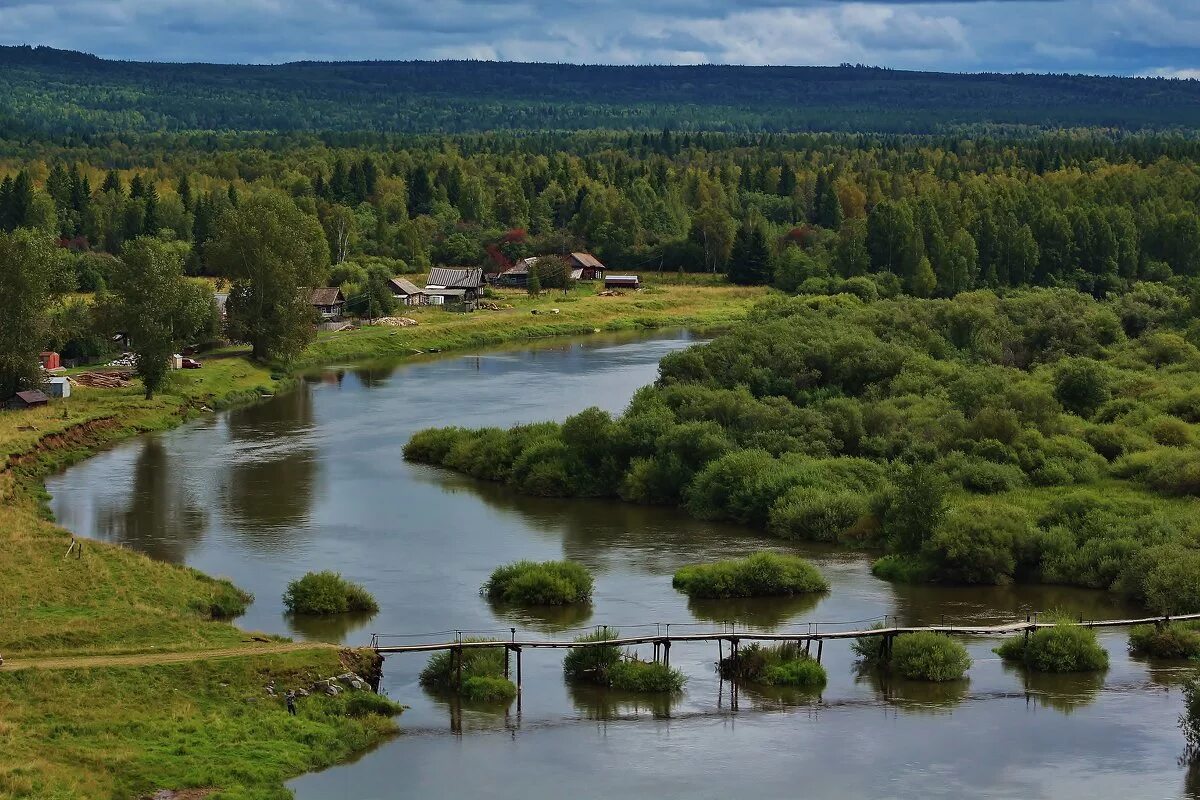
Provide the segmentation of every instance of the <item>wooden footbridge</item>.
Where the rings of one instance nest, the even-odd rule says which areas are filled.
[[[702,632],[672,632],[671,628],[695,627],[696,623],[651,624],[625,627],[654,628],[653,632],[623,636],[614,632],[621,628],[599,625],[584,629],[593,632],[614,631],[613,638],[594,638],[586,641],[518,638],[516,628],[508,628],[508,640],[475,640],[463,637],[463,633],[481,633],[476,631],[446,631],[454,634],[454,640],[433,642],[388,644],[387,640],[419,638],[422,634],[372,634],[371,647],[381,655],[446,651],[451,653],[456,670],[461,675],[463,651],[479,649],[502,649],[515,656],[516,687],[521,688],[521,654],[526,649],[571,649],[597,647],[653,645],[654,661],[670,665],[670,651],[673,644],[718,642],[719,657],[724,658],[726,644],[730,655],[736,655],[741,642],[794,642],[812,656],[812,646],[816,643],[815,659],[820,663],[826,641],[881,637],[885,639],[885,649],[889,651],[896,636],[916,632],[931,632],[951,636],[996,637],[1022,634],[1027,637],[1038,629],[1053,627],[1060,622],[1040,622],[1035,613],[1022,621],[993,625],[961,625],[901,626],[893,615],[889,615],[848,623],[804,623],[787,632],[767,632],[736,628],[730,625]],[[1080,619],[1069,624],[1086,628],[1111,628],[1150,625],[1162,626],[1174,621],[1200,620],[1200,612],[1176,616],[1166,615],[1131,619],[1087,620]],[[828,628],[876,622],[873,626],[834,630]],[[505,657],[505,677],[509,677],[509,658]]]

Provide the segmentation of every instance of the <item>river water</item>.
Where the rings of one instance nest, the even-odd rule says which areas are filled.
[[[728,622],[803,633],[810,621],[849,623],[893,614],[903,624],[1008,622],[1037,610],[1064,609],[1094,619],[1131,613],[1102,593],[1051,587],[962,588],[900,587],[875,580],[863,555],[799,547],[830,578],[832,590],[821,597],[748,603],[692,603],[671,588],[670,576],[680,565],[784,546],[739,527],[695,521],[674,510],[628,506],[617,502],[541,500],[514,496],[503,488],[402,461],[401,448],[414,430],[433,425],[485,426],[563,418],[592,404],[619,413],[637,388],[653,381],[660,357],[693,342],[682,334],[598,337],[392,364],[325,369],[285,396],[122,444],[48,480],[53,512],[71,530],[231,578],[258,598],[239,624],[246,628],[364,645],[372,633],[417,635],[388,641],[440,640],[454,635],[573,635],[575,628],[604,623],[634,634],[670,622],[675,630],[700,631]],[[564,685],[558,651],[526,651],[522,699],[508,707],[464,707],[425,694],[416,681],[424,655],[389,656],[382,689],[410,707],[400,719],[405,733],[352,763],[291,782],[300,800],[485,797],[498,798],[731,797],[743,792],[758,797],[1200,798],[1200,774],[1178,765],[1181,665],[1141,663],[1126,656],[1124,631],[1102,634],[1113,664],[1105,676],[1031,676],[1003,666],[991,652],[997,641],[968,641],[975,664],[962,684],[934,687],[857,675],[847,643],[832,643],[823,651],[830,682],[820,696],[742,691],[732,709],[729,684],[717,680],[715,644],[675,645],[671,662],[690,677],[685,693],[675,698],[648,698],[574,689]],[[579,560],[597,575],[595,598],[589,609],[555,618],[490,607],[477,591],[495,565],[522,558]],[[333,569],[369,588],[382,607],[374,618],[302,623],[284,615],[280,598],[288,580],[315,569]]]

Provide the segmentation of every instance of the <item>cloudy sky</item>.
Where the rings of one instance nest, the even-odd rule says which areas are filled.
[[[1200,0],[677,0],[170,0],[0,0],[0,44],[40,44],[95,53],[104,57],[147,60],[265,63],[300,60],[463,58],[594,63],[869,64],[905,68],[963,71],[1036,71],[1200,77]]]

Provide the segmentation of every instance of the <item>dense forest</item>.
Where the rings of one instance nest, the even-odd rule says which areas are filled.
[[[1091,126],[1129,130],[1200,127],[1200,83],[1193,81],[1065,75],[960,74],[902,71],[870,67],[610,66],[459,61],[294,63],[266,66],[124,62],[50,48],[0,47],[0,136],[192,131],[353,131],[454,133],[499,130],[619,130],[830,131],[934,132],[956,126],[994,124],[1048,128]]]
[[[245,198],[266,192],[286,197],[307,218],[317,221],[328,245],[330,281],[360,291],[370,277],[423,271],[434,265],[471,265],[496,273],[525,255],[590,249],[612,268],[726,273],[734,283],[769,284],[791,291],[947,297],[980,287],[1067,286],[1102,297],[1137,280],[1186,281],[1200,276],[1200,172],[1196,160],[1200,142],[1164,135],[1112,136],[1096,132],[1067,132],[1020,139],[843,135],[615,134],[592,133],[520,138],[505,134],[364,141],[349,147],[301,137],[263,148],[253,135],[210,148],[186,135],[99,143],[42,143],[11,149],[0,161],[0,231],[26,227],[52,233],[75,260],[79,291],[102,288],[125,243],[145,234],[172,243],[193,275],[221,275],[208,247],[217,218]]]
[[[854,296],[777,298],[762,305],[735,331],[663,359],[657,384],[641,390],[620,418],[592,408],[561,423],[528,424],[508,430],[432,429],[418,433],[406,447],[406,458],[441,465],[540,496],[618,496],[632,502],[681,505],[699,518],[734,520],[785,539],[831,542],[883,550],[874,571],[888,579],[975,584],[1033,581],[1111,589],[1160,612],[1181,613],[1200,608],[1200,531],[1191,498],[1200,495],[1200,395],[1193,380],[1200,363],[1200,311],[1195,300],[1161,284],[1144,283],[1104,301],[1067,289],[1021,290],[1002,296],[987,290],[959,294],[951,300],[863,300]]]

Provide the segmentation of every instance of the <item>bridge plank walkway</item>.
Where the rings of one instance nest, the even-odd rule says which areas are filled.
[[[818,642],[869,637],[892,637],[906,633],[929,632],[966,636],[1003,636],[1052,627],[1057,623],[1028,620],[996,625],[897,626],[850,630],[820,632],[816,630],[823,623],[813,623],[814,630],[785,633],[773,633],[750,631],[716,631],[678,634],[664,633],[614,637],[610,639],[580,642],[572,640],[534,639],[479,641],[458,640],[415,644],[381,644],[379,640],[390,635],[376,633],[372,638],[372,648],[382,655],[392,654],[498,648],[513,650],[528,649],[569,649],[600,646],[633,646],[643,644],[662,644],[717,641],[735,643],[746,641],[771,642]],[[1086,628],[1106,628],[1168,623],[1174,621],[1200,620],[1200,613],[1175,616],[1169,615],[1128,619],[1078,621],[1069,624]]]

